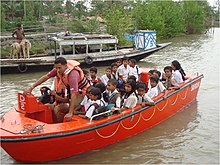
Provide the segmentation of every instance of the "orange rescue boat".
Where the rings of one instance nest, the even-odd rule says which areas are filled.
[[[197,95],[203,75],[196,73],[184,82],[178,90],[169,90],[167,99],[163,99],[163,93],[154,98],[155,104],[154,106],[143,106],[139,105],[132,109],[128,109],[119,114],[115,114],[99,120],[93,120],[94,116],[89,120],[81,118],[77,116],[73,116],[71,122],[66,122],[53,124],[52,119],[52,113],[48,107],[37,100],[35,96],[23,96],[22,92],[18,92],[18,107],[12,109],[1,118],[1,147],[14,159],[19,162],[27,162],[27,163],[48,161],[60,159],[68,157],[90,150],[96,149],[116,142],[144,131],[159,123],[173,115],[195,99]]]

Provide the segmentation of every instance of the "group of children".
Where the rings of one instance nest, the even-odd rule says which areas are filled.
[[[140,79],[141,70],[136,64],[136,60],[126,58],[121,59],[117,59],[114,63],[112,63],[110,68],[106,68],[106,73],[99,78],[97,75],[97,67],[92,67],[87,71],[83,71],[89,81],[91,86],[87,90],[86,95],[81,103],[81,105],[75,108],[74,114],[84,118],[90,118],[94,115],[109,110],[113,113],[121,113],[125,109],[129,108],[133,108],[140,103],[142,106],[147,105],[154,105],[153,97],[155,97],[161,93],[164,93],[164,98],[168,97],[167,96],[167,91],[171,89],[178,89],[180,85],[185,79],[185,75],[184,71],[178,61],[173,61],[170,66],[165,66],[163,75],[159,70],[151,70],[148,72],[149,78],[148,84],[145,82],[141,82]]]

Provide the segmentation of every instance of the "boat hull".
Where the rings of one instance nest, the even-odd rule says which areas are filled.
[[[111,144],[129,137],[139,133],[156,125],[165,120],[176,113],[191,102],[196,98],[203,74],[184,84],[179,90],[170,91],[167,99],[164,99],[160,96],[157,97],[155,106],[147,106],[145,107],[137,106],[133,112],[130,108],[122,113],[124,114],[114,115],[107,118],[109,119],[103,119],[103,121],[96,121],[91,124],[87,123],[92,127],[87,127],[80,130],[73,131],[61,133],[44,135],[40,136],[34,136],[23,138],[13,137],[15,138],[3,137],[2,135],[6,133],[1,129],[1,147],[13,158],[17,161],[22,162],[41,162],[55,160],[64,158],[68,157],[90,150],[96,149]]]

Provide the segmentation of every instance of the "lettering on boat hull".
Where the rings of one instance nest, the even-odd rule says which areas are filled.
[[[200,82],[198,82],[196,83],[191,85],[191,91],[195,90],[195,89],[199,88],[200,84]]]

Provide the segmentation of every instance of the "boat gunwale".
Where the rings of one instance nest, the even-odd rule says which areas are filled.
[[[146,106],[139,109],[129,113],[116,118],[107,122],[92,126],[93,127],[83,128],[85,129],[80,129],[68,132],[56,133],[55,134],[39,135],[30,137],[8,138],[0,138],[0,142],[21,142],[39,140],[43,140],[51,138],[58,138],[68,136],[70,136],[87,132],[104,127],[109,125],[120,121],[148,109],[149,108],[153,106]],[[167,98],[168,98],[173,95],[185,88],[199,80],[200,80],[205,77],[201,74],[196,77],[188,82],[182,85],[180,88],[169,93],[168,92]],[[164,100],[164,99],[162,96],[156,100],[154,106],[160,102]]]

